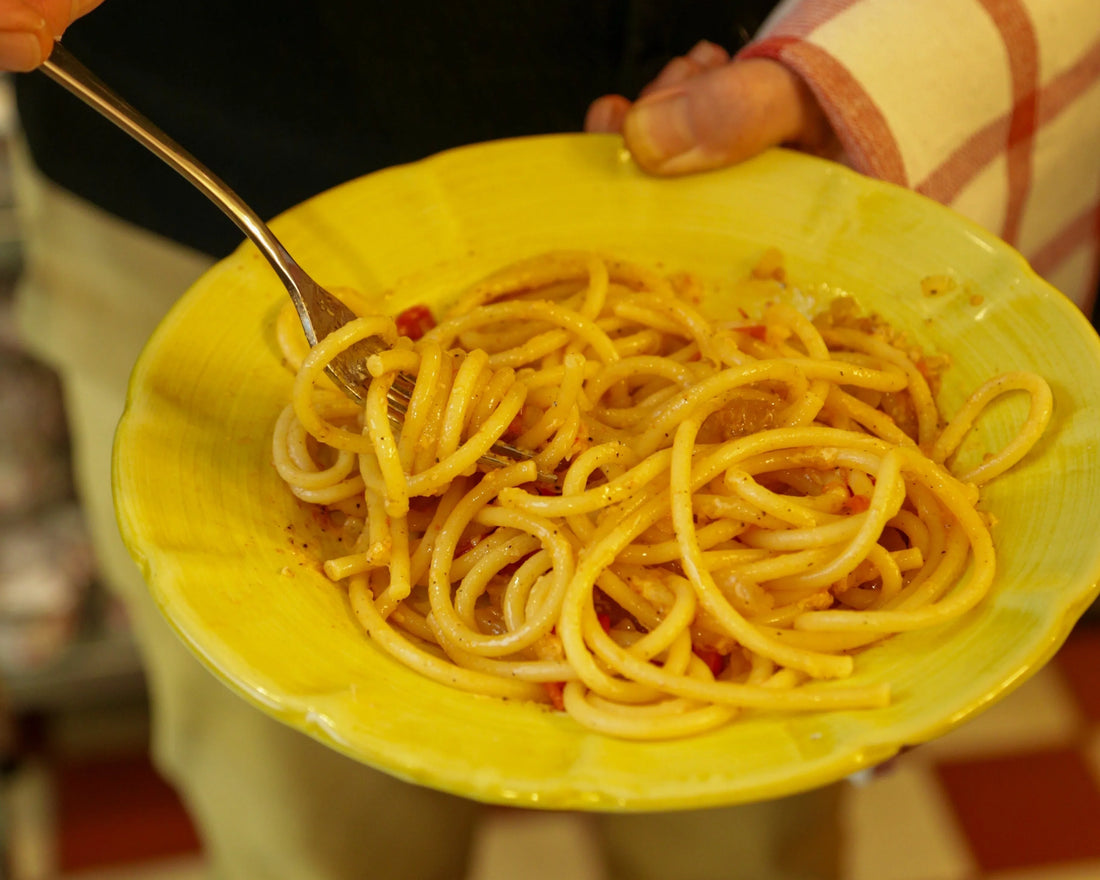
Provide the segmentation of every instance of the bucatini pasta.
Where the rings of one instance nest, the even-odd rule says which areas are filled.
[[[376,646],[425,676],[474,693],[550,703],[597,732],[638,739],[688,736],[726,723],[745,709],[783,711],[880,706],[890,700],[887,686],[845,686],[853,670],[858,649],[896,633],[944,623],[972,609],[989,591],[997,565],[987,517],[976,508],[980,486],[1020,461],[1040,436],[1053,409],[1049,386],[1035,374],[1011,373],[992,378],[947,423],[934,402],[942,362],[923,354],[887,325],[839,298],[813,319],[776,300],[756,316],[716,322],[695,307],[692,279],[589,253],[544,254],[503,269],[469,289],[438,323],[421,307],[394,319],[364,316],[307,351],[290,313],[279,320],[280,340],[295,377],[291,401],[274,426],[274,463],[300,500],[326,508],[345,549],[322,562],[326,576],[347,586],[352,611]],[[1029,395],[1029,412],[1015,439],[964,472],[954,473],[951,459],[988,403],[1009,392]],[[368,360],[371,383],[361,406],[329,386],[323,368],[337,351],[375,332],[392,341],[392,350]],[[399,374],[415,379],[404,418],[396,424],[387,411],[387,391]],[[529,451],[533,457],[499,467],[484,462],[498,440]],[[758,274],[782,278],[781,263],[767,254]]]

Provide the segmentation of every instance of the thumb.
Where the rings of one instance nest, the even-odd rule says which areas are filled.
[[[628,111],[622,124],[625,144],[641,167],[654,174],[675,175],[704,171],[741,162],[770,147],[785,143],[816,151],[823,150],[833,136],[824,115],[808,86],[794,73],[776,61],[768,59],[737,60],[699,74],[669,88],[659,89],[641,98]]]

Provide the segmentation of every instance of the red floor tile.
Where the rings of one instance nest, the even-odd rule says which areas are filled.
[[[981,760],[952,762],[938,765],[936,770],[972,852],[984,872],[1100,858],[1100,793],[1083,755],[1075,749],[1054,749]]]
[[[1055,662],[1072,691],[1076,702],[1086,720],[1092,723],[1100,723],[1100,621],[1079,624],[1056,656]]]
[[[58,849],[59,866],[64,872],[108,865],[126,864],[199,852],[200,846],[196,833],[176,794],[162,779],[143,755],[129,755],[59,765],[54,773],[57,795]]]

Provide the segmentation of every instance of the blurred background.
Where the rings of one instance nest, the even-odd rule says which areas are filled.
[[[175,795],[147,761],[148,711],[140,665],[122,612],[96,581],[96,566],[72,481],[62,390],[55,376],[22,350],[13,319],[13,291],[20,267],[19,230],[7,173],[7,149],[15,121],[9,82],[0,77],[0,880],[197,880],[205,875],[201,844]],[[846,880],[1100,880],[1100,629],[1095,608],[1078,626],[1054,662],[1006,700],[953,734],[901,757],[887,772],[845,782]],[[602,879],[592,838],[583,816],[487,810],[469,880]]]

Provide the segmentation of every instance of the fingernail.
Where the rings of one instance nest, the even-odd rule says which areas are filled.
[[[23,32],[0,32],[0,67],[7,70],[19,72],[26,72],[34,69],[44,60],[40,41],[34,34]]]
[[[706,67],[729,60],[729,56],[725,49],[715,43],[705,40],[703,40],[698,43],[687,53],[689,57],[705,67]]]
[[[623,118],[629,105],[627,99],[617,96],[605,96],[592,102],[586,114],[584,125],[584,130],[588,132],[601,133],[618,133],[621,129]]]
[[[4,20],[5,26],[2,33],[9,34],[40,31],[45,28],[47,23],[41,12],[26,0],[22,2],[15,0],[15,2],[5,2]]]
[[[624,134],[628,146],[641,166],[654,171],[669,160],[691,150],[696,144],[696,138],[691,121],[689,99],[682,88],[672,88],[659,91],[647,96],[636,103],[624,121]]]

